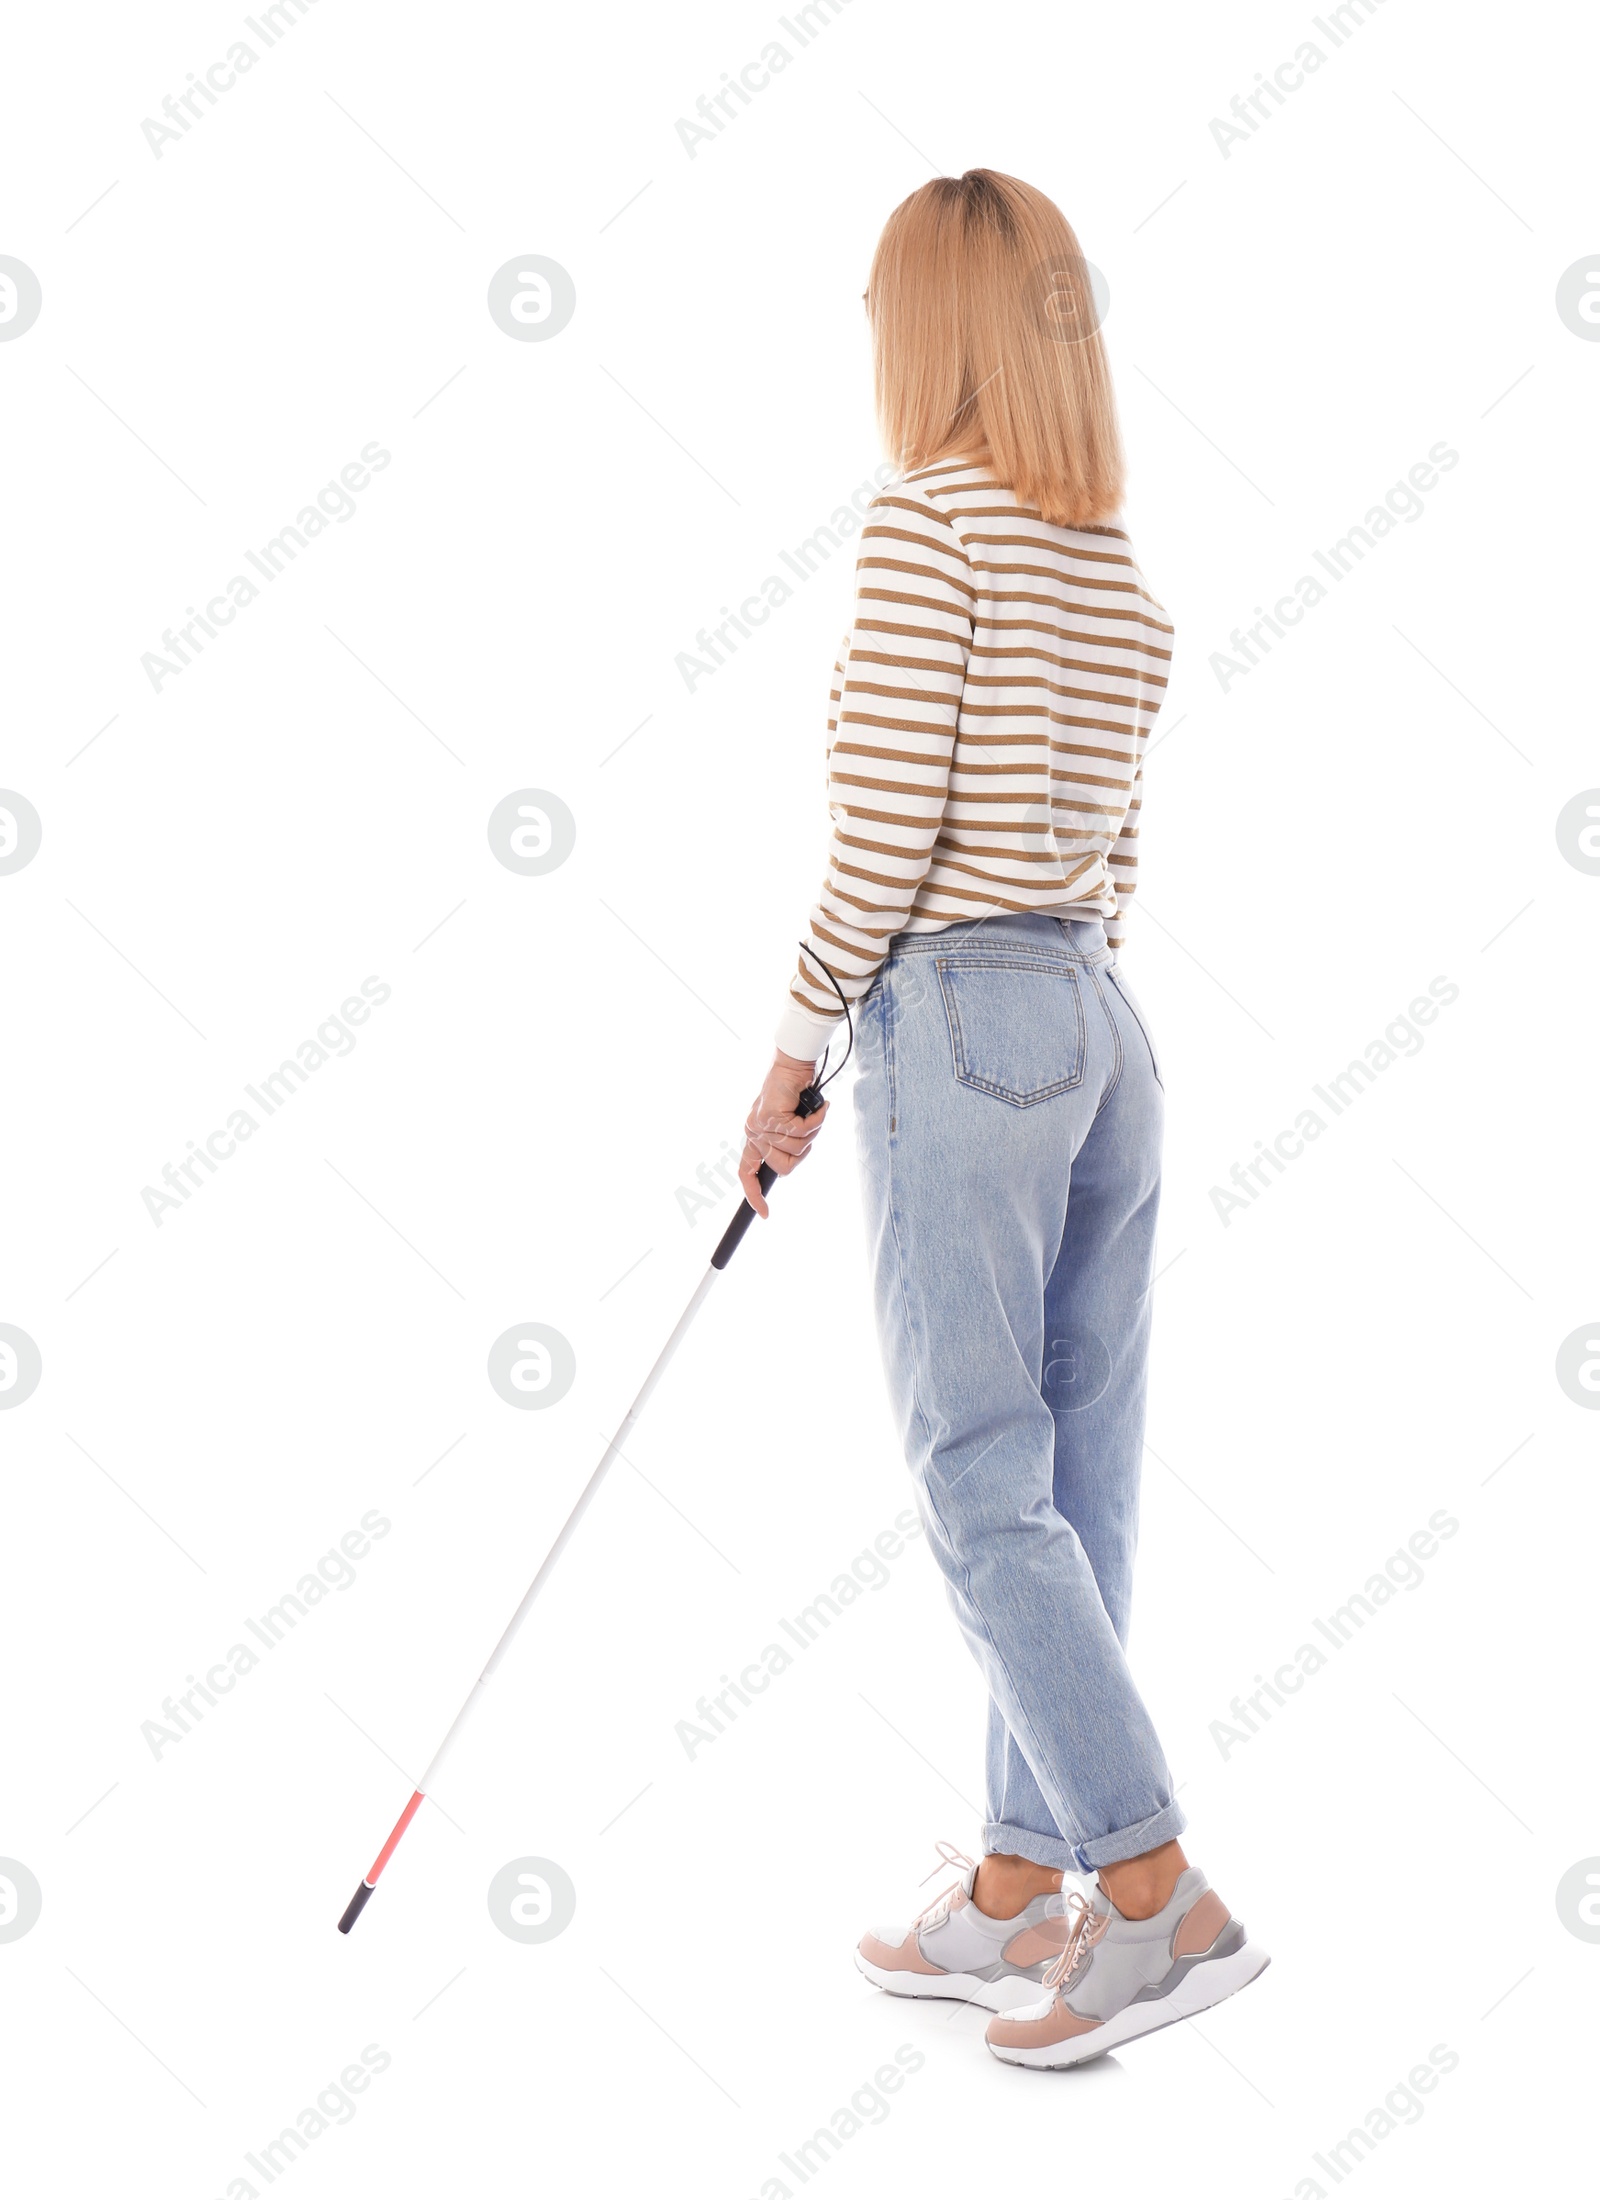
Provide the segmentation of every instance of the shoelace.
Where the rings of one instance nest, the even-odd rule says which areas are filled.
[[[1090,1902],[1075,1890],[1065,1897],[1063,1915],[1073,1919],[1068,1938],[1059,1955],[1043,1975],[1042,1983],[1047,1987],[1060,1992],[1064,1998],[1068,1983],[1080,1960],[1103,1934],[1107,1920],[1098,1918]]]
[[[941,1891],[913,1921],[912,1932],[943,1922],[948,1915],[952,1898],[961,1890],[960,1879]],[[964,1874],[975,1869],[974,1861],[946,1841],[940,1840],[934,1843],[940,1860],[925,1877],[930,1877],[941,1868],[948,1868]]]

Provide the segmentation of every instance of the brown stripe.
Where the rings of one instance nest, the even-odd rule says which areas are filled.
[[[886,717],[866,712],[841,711],[840,727],[848,725],[870,727],[889,732],[934,734],[942,730],[934,724],[917,720]],[[953,738],[955,728],[951,725],[943,729]]]
[[[917,753],[840,740],[835,743],[833,754],[857,756],[885,762],[896,762],[914,766],[923,765],[933,769],[933,760]],[[1024,763],[1013,768],[1024,771],[1032,769],[1028,764]]]
[[[1079,558],[1093,563],[1123,567],[1137,576],[1137,566],[1129,553],[1091,547],[1074,541],[1060,543],[1053,540],[1050,531],[1035,534],[981,534],[970,531],[964,539],[967,544],[987,549],[1016,548],[1050,552],[1064,558]],[[1041,529],[1048,530],[1048,523],[1040,522]]]
[[[971,658],[994,661],[1025,660],[1052,665],[1058,669],[1132,680],[1142,685],[1165,687],[1165,675],[1155,668],[1141,663],[1125,665],[1097,660],[1060,657],[1040,647],[973,642]],[[1120,637],[1068,636],[1064,638],[1134,653],[1140,656],[1152,655],[1169,664],[1172,652],[1163,650],[1157,645]]]
[[[1030,710],[1023,706],[962,704],[962,715],[982,719],[1021,717],[1046,720],[1051,725],[1077,727],[1088,731],[1114,733],[1122,730],[1116,720],[1093,718],[1050,708]]]
[[[908,504],[902,508],[916,512],[919,518],[933,517],[935,530],[931,536],[925,528],[913,529],[869,522],[862,528],[860,538],[863,543],[874,539],[905,543],[936,554],[948,556],[962,565],[969,562],[962,545],[956,537],[948,521],[937,515],[929,515],[919,507]]]
[[[1045,619],[991,620],[982,622],[990,632],[998,634],[1029,631],[1051,635],[1058,640],[1083,646],[1099,647],[1154,657],[1162,664],[1170,664],[1172,652],[1155,642],[1131,635],[1098,635],[1068,628],[1055,627]],[[1117,672],[1123,668],[1094,661],[1084,662],[1054,658],[1046,651],[1033,647],[1009,647],[978,641],[975,634],[971,654],[975,657],[1032,657],[1085,670]],[[1143,678],[1154,678],[1153,674],[1140,671]]]
[[[955,700],[954,695],[945,696],[926,688],[904,688],[853,679],[848,683],[848,692],[854,696],[872,696],[893,700],[916,702],[932,700],[946,706]]]
[[[1073,700],[1090,701],[1108,705],[1120,704],[1132,709],[1156,707],[1157,698],[1146,700],[1137,695],[1124,697],[1102,689],[1075,687],[1049,680],[1037,674],[983,674],[968,671],[964,688],[1007,689],[1039,692]],[[1131,677],[1138,678],[1136,671]]]
[[[1136,595],[1144,594],[1135,581],[1072,571],[1065,572],[1051,566],[1022,563],[1001,563],[971,558],[972,571],[1003,577],[1015,577],[1055,581],[1062,590],[1070,588],[1094,589]],[[1003,600],[1009,591],[992,589],[986,592]]]
[[[960,581],[943,574],[937,569],[887,557],[863,556],[858,570],[902,574],[912,578],[946,586],[958,594],[975,600],[980,592],[971,583]],[[918,603],[927,601],[902,590],[897,600]]]
[[[1172,635],[1171,626],[1136,609],[1118,604],[1104,603],[1088,604],[1062,600],[1062,594],[1046,595],[1023,590],[984,592],[981,602],[1004,608],[1032,604],[1048,607],[1056,612],[1089,617],[1108,622],[1123,622],[1149,628],[1158,634]],[[1006,621],[985,611],[974,615],[974,624],[993,631],[1004,631],[1019,624],[1036,624],[1043,628],[1044,621]],[[1120,637],[1116,637],[1116,646],[1129,646]]]

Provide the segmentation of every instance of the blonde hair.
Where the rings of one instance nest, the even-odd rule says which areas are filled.
[[[1085,259],[1070,224],[1045,194],[1006,174],[979,169],[929,182],[901,203],[888,219],[874,255],[866,297],[874,344],[877,413],[887,449],[906,472],[957,457],[980,461],[1046,520],[1068,526],[1092,525],[1115,514],[1123,496],[1123,458],[1109,371]]]

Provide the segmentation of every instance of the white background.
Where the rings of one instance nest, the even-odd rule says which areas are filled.
[[[1592,45],[1575,12],[1386,2],[1336,49],[1299,8],[844,6],[803,50],[765,8],[446,11],[321,0],[269,52],[226,6],[27,12],[8,33],[1,245],[41,279],[40,321],[0,355],[5,424],[6,784],[42,815],[41,853],[3,880],[7,1191],[0,1315],[38,1342],[44,1379],[1,1424],[7,1752],[0,1844],[44,1889],[38,1925],[0,1948],[0,2047],[19,2190],[237,2196],[257,2152],[373,2041],[390,2066],[280,2177],[294,2193],[566,2190],[751,2195],[906,2042],[923,2064],[815,2176],[827,2192],[1070,2189],[1284,2196],[1440,2042],[1460,2063],[1352,2175],[1363,2192],[1502,2191],[1589,2149],[1577,2109],[1600,1954],[1557,1918],[1556,1882],[1600,1847],[1588,1685],[1597,1426],[1556,1383],[1557,1347],[1598,1313],[1590,1136],[1596,880],[1562,859],[1555,817],[1600,778],[1591,693],[1594,348],[1556,316],[1561,271],[1594,251]],[[926,1902],[931,1839],[976,1840],[982,1694],[920,1543],[692,1762],[674,1731],[908,1505],[876,1360],[846,1103],[717,1291],[356,1933],[333,1925],[698,1276],[724,1214],[687,1219],[678,1193],[739,1134],[822,864],[824,696],[852,585],[848,546],[692,695],[673,662],[877,466],[860,291],[882,219],[929,175],[985,163],[1050,191],[1107,277],[1137,548],[1181,646],[1147,781],[1141,910],[1124,960],[1166,1058],[1169,1144],[1134,1654],[1191,1816],[1190,1851],[1277,1959],[1249,1995],[1073,2077],[1033,2078],[990,2061],[979,2015],[890,2003],[850,1967],[860,1929]],[[337,524],[159,694],[139,661],[372,440],[393,456]],[[1207,661],[1442,440],[1460,463],[1268,659],[1224,691]],[[372,1508],[393,1524],[337,1592],[158,1761],[141,1728]],[[1460,988],[1425,1038],[1225,1227],[1210,1195],[1437,976]],[[393,997],[159,1229],[140,1197],[371,974]],[[1223,1755],[1213,1725],[1441,1508],[1460,1529],[1273,1722]],[[514,1412],[484,1376],[492,1340],[534,1320],[572,1341],[577,1382],[548,1412]],[[578,311],[557,339],[511,342],[484,308],[490,275],[530,252],[571,272]],[[553,790],[578,820],[572,859],[532,880],[493,860],[488,813],[517,789]],[[491,1922],[487,1883],[516,1857],[555,1859],[579,1892],[569,1929],[526,1947]],[[157,160],[139,126],[243,33],[261,59]],[[674,125],[777,35],[794,59],[691,160]],[[1208,125],[1312,36],[1327,62],[1224,159]]]

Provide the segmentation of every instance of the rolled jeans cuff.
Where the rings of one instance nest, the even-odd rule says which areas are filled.
[[[993,1821],[983,1827],[982,1846],[984,1855],[1016,1855],[1045,1868],[1072,1871],[1082,1869],[1075,1863],[1073,1847],[1055,1835],[1045,1835],[1023,1827]]]
[[[982,1838],[983,1854],[1014,1855],[1041,1866],[1087,1875],[1103,1866],[1137,1857],[1178,1837],[1188,1823],[1176,1800],[1152,1816],[1136,1824],[1076,1844],[1023,1827],[999,1822],[986,1823]]]
[[[1187,1825],[1186,1816],[1174,1800],[1152,1816],[1136,1824],[1075,1845],[1073,1849],[1077,1869],[1086,1872],[1136,1857],[1177,1838]]]

